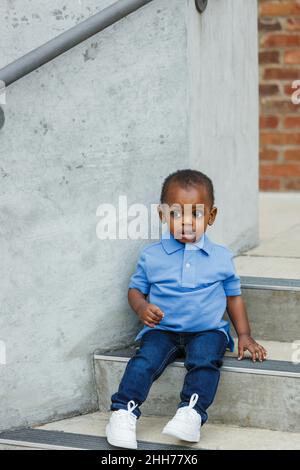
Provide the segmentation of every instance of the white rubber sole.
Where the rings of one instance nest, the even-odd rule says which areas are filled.
[[[163,430],[162,434],[168,435],[176,438],[180,440],[183,440],[189,442],[199,442],[200,440],[200,431],[196,436],[186,432],[184,430],[176,428],[175,427],[170,425],[171,426],[166,425]]]
[[[138,449],[137,442],[125,441],[117,438],[113,438],[110,434],[109,429],[109,424],[107,424],[106,429],[106,437],[109,444],[116,447],[132,449]]]

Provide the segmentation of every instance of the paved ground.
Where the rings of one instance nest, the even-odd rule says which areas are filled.
[[[259,246],[244,253],[243,255],[235,257],[235,264],[239,275],[250,276],[254,276],[259,275],[263,277],[289,278],[300,279],[300,192],[298,193],[260,193],[260,213],[259,217],[260,221],[260,242]]]

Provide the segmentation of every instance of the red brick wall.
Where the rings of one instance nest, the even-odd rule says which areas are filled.
[[[291,96],[295,91],[292,87],[293,82],[300,79],[300,0],[258,0],[259,4],[260,78],[260,190],[265,191],[283,191],[300,190],[300,104],[292,104]]]

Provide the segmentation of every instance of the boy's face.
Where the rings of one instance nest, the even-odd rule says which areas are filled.
[[[198,241],[206,230],[208,224],[212,225],[215,219],[217,212],[217,207],[211,207],[207,192],[204,186],[195,187],[191,186],[185,189],[175,182],[169,185],[167,196],[167,200],[163,205],[159,204],[158,209],[160,219],[168,224],[169,230],[177,240],[183,243],[192,243]]]

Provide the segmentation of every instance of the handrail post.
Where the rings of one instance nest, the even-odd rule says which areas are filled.
[[[196,7],[198,11],[200,14],[204,12],[207,6],[208,2],[208,0],[195,0]]]

